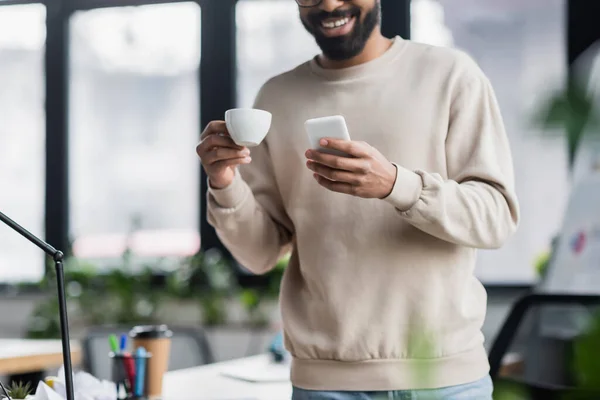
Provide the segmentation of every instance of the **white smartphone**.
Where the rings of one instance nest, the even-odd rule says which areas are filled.
[[[305,127],[311,148],[326,153],[340,156],[349,157],[349,155],[338,151],[324,148],[321,147],[319,143],[322,138],[332,138],[350,141],[350,137],[344,116],[338,115],[334,116],[323,117],[310,119],[305,122]]]

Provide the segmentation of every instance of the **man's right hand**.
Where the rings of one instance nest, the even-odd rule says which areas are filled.
[[[222,189],[230,185],[233,181],[237,165],[250,163],[251,161],[249,149],[238,145],[233,141],[228,132],[224,121],[212,121],[207,126],[201,136],[201,140],[196,149],[197,153],[201,160],[204,169],[209,178],[210,186],[216,189]]]

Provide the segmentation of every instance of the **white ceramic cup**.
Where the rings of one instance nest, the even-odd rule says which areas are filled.
[[[259,145],[266,136],[270,129],[272,118],[271,113],[260,109],[242,108],[233,109],[227,110],[225,114],[225,120],[228,132],[236,144],[242,146],[251,147]]]

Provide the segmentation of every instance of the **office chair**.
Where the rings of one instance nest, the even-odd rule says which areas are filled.
[[[518,377],[504,377],[499,374],[501,367],[502,361],[514,340],[520,326],[526,315],[535,306],[579,306],[590,307],[600,305],[600,296],[596,295],[552,294],[528,294],[517,301],[514,305],[495,339],[489,352],[490,374],[495,383],[504,382],[519,384],[529,392],[532,400],[541,400],[564,399],[566,394],[575,395],[577,399],[600,399],[600,393],[583,393],[572,387],[570,382],[551,382],[538,379],[530,379],[526,376]],[[564,374],[565,364],[565,358],[561,357],[566,353],[557,352],[557,360],[550,367],[559,367]],[[524,357],[525,362],[531,361],[525,352]],[[542,338],[531,338],[534,341]],[[545,369],[548,365],[542,365]]]
[[[169,329],[173,332],[168,370],[171,371],[213,363],[214,359],[212,351],[204,331],[199,328],[180,326],[169,326]],[[89,328],[82,342],[83,359],[82,363],[83,369],[99,379],[111,380],[111,366],[109,357],[110,347],[108,339],[110,334],[114,334],[118,337],[122,334],[127,334],[132,327],[114,326],[101,326]],[[131,344],[131,338],[128,338],[128,343]]]

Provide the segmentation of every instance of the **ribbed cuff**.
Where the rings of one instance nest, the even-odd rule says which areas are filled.
[[[236,169],[234,179],[230,185],[222,189],[215,189],[210,187],[210,181],[207,187],[209,187],[208,191],[218,205],[223,208],[236,208],[244,201],[248,194],[250,189],[249,188]]]
[[[413,206],[419,200],[423,186],[422,177],[418,174],[394,163],[393,163],[397,170],[396,180],[391,193],[383,199],[394,206],[397,210],[404,212],[410,210]]]

